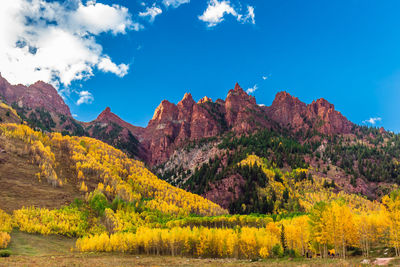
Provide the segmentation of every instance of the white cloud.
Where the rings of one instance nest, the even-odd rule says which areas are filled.
[[[258,104],[258,106],[263,107],[267,106],[264,104]]]
[[[263,81],[264,80],[267,80],[268,78],[268,76],[262,76]]]
[[[77,105],[86,104],[91,104],[94,100],[94,98],[92,94],[88,91],[83,91],[79,92],[79,98],[77,102],[76,103]]]
[[[254,86],[247,89],[246,92],[246,93],[250,94],[255,92],[258,88],[257,84],[254,85]]]
[[[117,64],[112,61],[109,56],[103,53],[101,45],[97,43],[95,37],[101,33],[124,34],[129,30],[139,30],[142,26],[132,21],[131,16],[127,8],[117,5],[107,5],[88,0],[85,5],[81,0],[67,1],[69,5],[56,2],[48,2],[44,0],[2,0],[0,12],[0,73],[11,83],[31,84],[39,80],[50,83],[56,86],[62,85],[69,86],[72,81],[90,78],[96,68],[105,72],[110,72],[122,77],[127,74],[129,66],[125,64]]]
[[[148,17],[150,22],[153,22],[155,19],[155,17],[161,14],[162,14],[162,10],[154,4],[152,7],[147,7],[145,11],[139,13],[139,16],[144,17]]]
[[[117,65],[113,62],[111,60],[108,56],[104,56],[100,61],[97,66],[99,70],[101,70],[105,72],[110,72],[115,74],[120,77],[122,77],[126,75],[128,73],[129,67],[128,65],[124,64]]]
[[[98,34],[102,32],[110,31],[114,34],[122,33],[126,33],[126,30],[132,27],[137,30],[141,27],[138,24],[131,21],[129,12],[127,8],[121,6],[115,5],[111,6],[99,3],[96,3],[96,1],[88,1],[86,5],[79,3],[78,9],[70,15],[68,23],[73,27],[71,28],[77,28],[81,31],[85,31],[94,34]]]
[[[237,17],[238,15],[231,5],[229,1],[223,1],[219,2],[218,0],[210,0],[207,8],[201,16],[199,16],[199,19],[207,23],[209,28],[215,26],[223,21],[226,14],[229,14],[234,16]]]
[[[71,115],[75,118],[78,118],[78,115],[77,114],[73,114]]]
[[[179,7],[180,5],[185,4],[190,2],[190,0],[163,0],[163,4],[167,7],[171,6],[175,8]]]
[[[369,124],[374,125],[378,122],[382,121],[382,118],[378,117],[372,117],[367,120],[364,120],[363,123],[365,124]]]
[[[255,24],[255,18],[254,7],[252,6],[247,6],[247,10],[248,12],[243,18],[241,22],[244,23],[248,23],[246,22],[253,24]]]
[[[207,8],[202,15],[198,17],[202,21],[206,22],[208,27],[213,27],[225,20],[224,19],[225,15],[231,15],[235,17],[238,22],[245,23],[250,23],[255,24],[255,18],[254,7],[250,6],[247,6],[247,13],[244,15],[235,10],[233,6],[231,5],[230,1],[224,0],[221,1],[217,0],[209,0]]]

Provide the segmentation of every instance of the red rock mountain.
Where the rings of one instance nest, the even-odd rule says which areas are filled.
[[[148,163],[151,165],[157,165],[167,160],[175,148],[188,141],[216,136],[228,130],[231,130],[237,133],[249,132],[261,127],[271,127],[269,121],[264,119],[264,112],[262,108],[257,105],[254,97],[247,94],[243,90],[237,83],[234,89],[229,91],[226,101],[218,99],[215,103],[207,96],[196,103],[190,94],[186,93],[181,101],[176,105],[166,100],[162,101],[156,110],[152,119],[141,136],[142,143],[149,152]]]
[[[34,109],[37,108],[44,108],[48,111],[58,113],[69,116],[71,116],[70,110],[62,98],[57,91],[52,85],[39,81],[32,85],[28,87],[20,84],[18,85],[10,85],[0,74],[0,95],[7,103],[11,104],[16,103],[20,107],[26,107]]]
[[[111,108],[107,107],[104,111],[99,114],[99,116],[91,123],[114,123],[128,130],[133,134],[137,136],[141,135],[141,134],[144,130],[144,128],[135,126],[126,122],[120,118],[120,117],[115,114],[111,112]]]
[[[112,112],[110,108],[106,108],[95,120],[89,123],[77,122],[93,137],[98,138],[111,144],[118,144],[124,147],[130,146],[129,142],[133,140],[138,143],[139,157],[150,165],[154,166],[165,162],[178,147],[190,141],[216,136],[231,130],[237,134],[248,133],[264,128],[275,128],[279,126],[295,131],[313,129],[325,134],[343,134],[351,132],[353,124],[349,121],[326,100],[320,99],[307,105],[298,99],[285,92],[279,92],[270,107],[261,106],[257,105],[256,100],[253,96],[247,94],[237,83],[234,88],[229,91],[225,100],[218,99],[214,102],[209,97],[204,97],[196,103],[190,94],[186,93],[183,98],[177,105],[166,100],[162,101],[155,111],[153,117],[146,128],[134,126],[124,121]],[[69,109],[54,87],[43,82],[38,82],[28,87],[21,85],[10,85],[5,79],[0,76],[0,96],[9,104],[16,103],[20,106],[32,108],[42,107],[48,111],[63,114],[73,120]],[[120,129],[115,130],[117,124]]]
[[[345,134],[351,131],[353,124],[349,121],[339,112],[335,110],[333,105],[322,98],[307,105],[296,98],[285,92],[278,93],[270,108],[257,105],[255,98],[247,94],[237,83],[234,89],[230,90],[225,100],[218,99],[215,103],[207,96],[196,103],[190,94],[186,93],[181,101],[176,105],[166,100],[162,101],[156,110],[153,117],[146,128],[139,135],[142,144],[148,153],[147,161],[151,165],[157,165],[166,161],[176,148],[189,141],[216,136],[227,131],[232,131],[238,134],[251,132],[261,128],[274,128],[278,124],[282,127],[287,127],[294,131],[305,130],[313,128],[324,134]]]
[[[295,131],[304,130],[315,128],[321,133],[330,135],[333,134],[343,134],[351,132],[353,124],[344,117],[340,112],[336,111],[333,104],[330,104],[326,99],[319,99],[308,105],[302,102],[297,98],[292,96],[286,92],[281,92],[277,94],[271,106],[266,108],[266,112],[271,119],[277,122],[284,127],[288,127]]]

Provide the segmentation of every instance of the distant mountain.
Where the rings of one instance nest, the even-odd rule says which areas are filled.
[[[50,112],[53,112],[65,115],[66,116],[71,116],[70,110],[55,88],[49,84],[39,81],[32,85],[28,87],[20,84],[18,85],[13,85],[9,84],[7,80],[3,78],[0,73],[0,95],[7,103],[12,104],[16,104],[20,108],[28,108],[30,109],[43,108]]]
[[[144,130],[144,128],[134,126],[124,121],[119,117],[115,114],[111,112],[111,110],[108,106],[94,121],[84,124],[88,135],[95,138],[103,141],[118,148],[127,152],[130,156],[134,156],[138,157],[143,160],[146,160],[147,152],[145,151],[137,138]]]
[[[20,118],[33,128],[49,132],[58,131],[64,134],[95,137],[127,152],[130,156],[136,156],[140,153],[144,156],[147,154],[141,152],[136,136],[141,127],[136,127],[125,122],[111,112],[109,108],[104,111],[97,119],[90,123],[86,123],[75,120],[72,116],[69,108],[53,86],[49,84],[39,81],[29,87],[22,85],[11,85],[7,80],[0,76],[0,99],[11,106],[17,111]]]

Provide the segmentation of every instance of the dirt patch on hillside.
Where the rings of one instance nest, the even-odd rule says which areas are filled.
[[[32,161],[28,153],[28,146],[22,142],[14,139],[11,141],[2,136],[0,138],[0,208],[7,212],[11,212],[24,206],[26,207],[31,206],[51,208],[57,208],[72,202],[74,198],[83,197],[76,186],[66,183],[61,187],[54,188],[45,181],[39,182],[35,174],[39,172],[39,168]]]

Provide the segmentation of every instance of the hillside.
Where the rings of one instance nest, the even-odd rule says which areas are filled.
[[[145,206],[165,213],[182,214],[194,213],[208,215],[222,214],[226,212],[216,205],[202,198],[171,186],[165,182],[160,180],[144,167],[143,163],[129,158],[122,152],[93,138],[63,136],[58,133],[46,134],[31,130],[28,126],[12,124],[1,124],[0,131],[1,143],[3,151],[2,155],[0,179],[4,184],[10,184],[10,187],[2,187],[0,196],[9,201],[1,201],[0,209],[10,210],[14,207],[19,208],[26,204],[45,207],[49,205],[54,208],[57,204],[67,204],[72,202],[75,197],[96,190],[103,192],[111,201],[117,196],[124,201],[140,203]],[[49,200],[57,194],[53,202]],[[12,207],[7,203],[12,200]],[[50,191],[46,194],[40,193],[46,191]],[[56,191],[52,188],[61,188]],[[30,186],[34,189],[29,191]],[[45,202],[44,206],[39,204]]]
[[[72,115],[69,108],[53,86],[40,81],[28,87],[23,85],[10,85],[0,74],[0,98],[8,105],[13,107],[17,112],[19,117],[29,125],[33,129],[49,132],[60,132],[65,135],[86,136],[91,136],[107,142],[112,145],[123,150],[132,156],[136,156],[139,150],[136,138],[131,132],[132,128],[126,129],[127,124],[120,119],[114,124],[111,120],[107,120],[107,116],[99,116],[99,118],[91,123],[86,123],[75,120]],[[104,123],[111,125],[105,127]],[[8,121],[12,123],[17,121]]]

